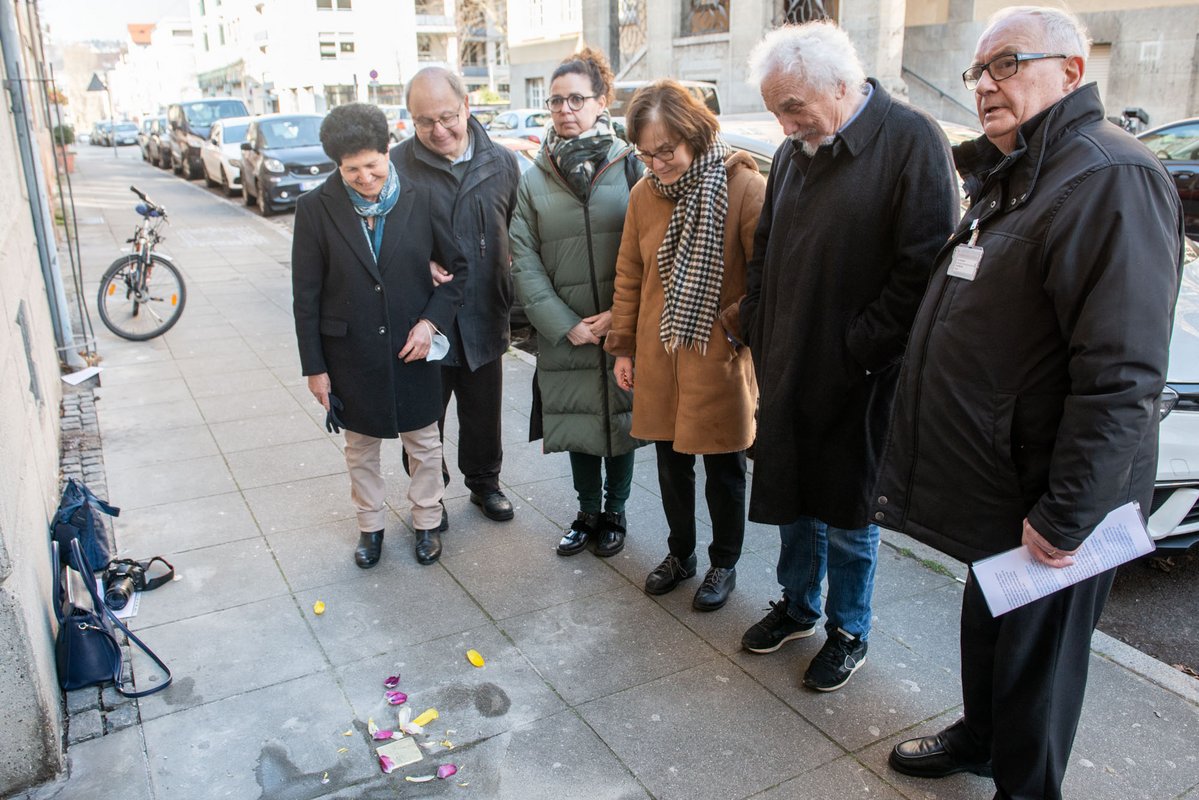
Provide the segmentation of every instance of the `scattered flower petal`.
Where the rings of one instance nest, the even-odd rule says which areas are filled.
[[[424,731],[422,726],[410,722],[400,726],[403,732],[412,736],[423,734]]]
[[[399,684],[401,676],[397,675],[387,677],[383,683],[385,689],[393,689]]]
[[[394,738],[394,732],[390,730],[377,730],[372,735],[372,739],[379,741],[388,740]]]
[[[343,736],[348,737],[352,736],[353,735],[353,731],[352,729],[348,729],[342,733]]]
[[[428,782],[434,780],[434,775],[425,775],[423,776],[405,776],[405,780],[409,782],[416,783],[421,783]]]
[[[431,750],[439,745],[437,743],[431,742],[418,742],[419,746],[427,750]]]
[[[443,764],[438,767],[436,775],[438,779],[446,779],[456,774],[458,770],[455,764]]]
[[[470,785],[469,782],[459,782],[457,785],[460,787],[466,788]]]
[[[439,718],[439,714],[437,710],[433,708],[429,708],[414,719],[412,720],[412,724],[422,727]]]
[[[390,705],[401,705],[407,701],[408,697],[404,692],[396,691],[387,691],[385,694],[387,701]]]
[[[329,776],[327,770],[320,780],[321,785],[328,784],[330,781]]]
[[[385,755],[379,755],[378,758],[381,770],[385,774],[389,774],[396,769],[396,764],[392,759]]]
[[[478,651],[474,649],[467,650],[466,656],[468,660],[474,667],[479,668],[483,667],[485,663],[484,659]]]
[[[411,707],[405,707],[400,709],[397,716],[399,725],[401,728],[412,720],[413,712]]]
[[[449,739],[445,739],[440,742],[441,746],[447,749],[453,749],[454,745]]]
[[[317,616],[321,615],[325,612],[326,608],[326,604],[320,600],[316,600],[313,605],[313,611]]]
[[[373,736],[379,729],[375,722],[374,722],[373,718],[368,718],[368,722],[367,729],[369,735]]]
[[[337,753],[340,754],[345,753],[349,751],[348,748],[342,747],[337,750]]]

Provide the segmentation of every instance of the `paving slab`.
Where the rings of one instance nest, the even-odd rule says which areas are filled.
[[[201,398],[196,401],[206,422],[210,424],[268,416],[297,410],[295,400],[287,390],[280,386],[252,391],[245,391],[230,385],[230,391],[224,394]]]
[[[239,487],[245,489],[291,482],[316,477],[345,474],[346,464],[342,451],[324,437],[305,441],[278,444],[262,448],[241,451],[225,454],[230,471]]]
[[[203,398],[228,395],[232,392],[251,392],[276,388],[282,384],[271,370],[260,368],[225,374],[199,375],[185,379],[193,397],[199,400]]]
[[[294,411],[247,419],[211,424],[209,428],[221,452],[228,454],[251,450],[325,438],[327,434],[310,416],[298,409]]]
[[[129,727],[114,733],[72,745],[66,755],[67,765],[66,772],[59,780],[44,785],[21,796],[22,800],[68,800],[72,798],[88,798],[92,800],[151,800],[154,796],[151,792],[148,774],[148,767],[141,727]]]
[[[568,703],[575,704],[601,697],[675,673],[719,657],[715,650],[632,586],[626,586],[502,621],[499,625],[543,676]]]
[[[115,498],[120,498],[121,508],[138,508],[221,494],[234,490],[236,486],[223,457],[214,455],[108,470],[109,492]]]
[[[173,361],[165,361],[150,363],[126,364],[117,364],[111,363],[105,358],[100,363],[102,370],[100,377],[100,385],[106,389],[113,389],[130,385],[180,378],[182,374]]]
[[[817,766],[792,779],[753,796],[754,800],[827,800],[831,798],[867,798],[871,800],[903,800],[903,795],[862,764],[852,755],[846,755],[830,763]],[[928,800],[934,800],[930,794]]]
[[[844,752],[727,660],[721,659],[580,706],[579,713],[657,799],[731,800],[752,795],[804,770],[841,756]]]
[[[113,520],[119,552],[124,557],[147,558],[152,555],[166,555],[169,561],[174,554],[240,540],[259,537],[260,533],[240,492],[232,492],[206,497],[126,510]]]
[[[181,457],[192,458],[217,455],[219,451],[208,427],[202,424],[192,424],[175,428],[141,430],[133,427],[104,435],[104,459],[107,469],[114,473],[129,469],[177,462]],[[122,410],[135,415],[137,410],[131,408]]]
[[[353,519],[355,514],[350,502],[350,488],[348,476],[344,472],[340,475],[315,478],[266,487],[244,490],[244,496],[261,530],[268,534],[346,519]]]
[[[398,585],[409,575],[402,565],[413,558],[411,536],[395,514],[389,511],[385,528],[383,557],[376,566],[365,572],[352,561],[359,534],[356,523],[349,519],[270,534],[267,540],[283,572],[286,581],[292,592],[345,582],[358,582],[368,573],[373,581]]]
[[[873,604],[875,614],[873,628],[884,632],[909,649],[938,660],[951,674],[960,675],[960,609],[963,586],[955,583],[887,602]]]
[[[103,434],[108,436],[125,432],[131,432],[141,435],[152,432],[172,431],[179,428],[201,424],[204,420],[195,401],[190,398],[186,399],[144,404],[135,410],[124,409],[117,407],[105,407],[102,401],[97,404],[97,412]]]
[[[188,385],[181,377],[170,377],[161,380],[147,381],[135,384],[107,386],[95,392],[95,400],[110,409],[126,409],[142,407],[149,404],[186,402],[190,403],[192,399]]]

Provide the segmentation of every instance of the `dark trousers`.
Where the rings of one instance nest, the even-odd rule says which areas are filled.
[[[961,621],[961,643],[964,720],[949,730],[949,748],[962,759],[992,760],[997,800],[1058,800],[1084,699],[1092,633],[1100,617],[1114,577],[1112,569],[993,619],[972,572],[965,587]]]
[[[634,465],[635,450],[612,458],[576,452],[569,453],[573,484],[577,494],[580,510],[589,513],[598,513],[602,510],[623,514],[631,489]]]
[[[458,447],[458,467],[465,485],[472,493],[485,494],[499,489],[499,478],[502,462],[501,422],[503,366],[502,357],[481,366],[472,372],[467,366],[443,367],[441,376],[443,399],[443,414],[438,424],[440,436],[444,441],[445,412],[452,397],[456,397],[459,428]],[[443,481],[449,484],[449,471],[443,457],[442,467]],[[404,469],[408,471],[407,453],[403,454]]]
[[[709,560],[712,567],[731,568],[735,566],[741,553],[744,536],[746,513],[745,505],[746,459],[745,451],[703,455],[706,477],[705,494],[713,529],[713,539],[709,549]],[[675,452],[672,442],[659,440],[656,444],[658,476],[664,511],[669,525],[668,545],[670,553],[681,559],[687,559],[695,550],[696,542],[694,455]]]

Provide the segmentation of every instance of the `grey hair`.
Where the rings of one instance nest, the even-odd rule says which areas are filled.
[[[851,90],[865,83],[866,76],[857,53],[847,34],[833,22],[817,21],[796,25],[786,25],[769,32],[751,51],[748,61],[750,83],[760,88],[764,80],[774,73],[781,72],[794,76],[818,91],[833,93],[840,84]]]
[[[1001,24],[1022,17],[1032,18],[1038,24],[1042,34],[1040,46],[1046,52],[1059,52],[1069,56],[1081,56],[1084,61],[1088,58],[1092,40],[1084,24],[1073,14],[1065,9],[1040,6],[1012,6],[1003,8],[992,15],[988,21],[984,37]]]
[[[405,89],[405,106],[407,106],[412,88],[418,81],[439,78],[445,81],[460,102],[467,98],[467,89],[460,76],[444,67],[436,66],[430,66],[421,69],[415,73]]]

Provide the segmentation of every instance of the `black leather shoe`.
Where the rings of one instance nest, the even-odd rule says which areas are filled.
[[[889,764],[896,771],[906,775],[925,778],[942,778],[961,772],[970,772],[983,777],[992,777],[991,761],[972,761],[960,759],[948,750],[943,731],[936,734],[903,741],[895,746],[889,756]]]
[[[498,489],[480,494],[472,492],[470,496],[470,501],[481,508],[484,515],[488,518],[495,521],[507,521],[513,519],[514,515],[513,505],[503,492]]]
[[[596,545],[595,554],[600,557],[611,557],[622,551],[625,543],[626,527],[626,515],[622,512],[605,511],[600,516],[600,532]]]
[[[706,574],[693,599],[693,609],[700,611],[713,611],[725,606],[731,592],[735,588],[736,580],[735,568],[727,568],[711,567]]]
[[[424,530],[418,529],[414,531],[416,536],[415,549],[415,554],[418,562],[423,565],[433,564],[440,558],[442,548],[440,530]]]
[[[670,553],[647,577],[645,583],[645,592],[652,595],[665,594],[673,590],[684,580],[696,576],[696,557],[694,553],[685,560],[681,560]]]
[[[358,567],[365,569],[375,566],[380,558],[384,533],[383,529],[372,532],[360,532],[359,540],[354,555],[355,562]]]
[[[439,533],[447,531],[449,527],[448,516],[448,512],[442,502],[442,509],[441,520],[437,530]]]
[[[599,514],[580,511],[569,529],[564,535],[557,546],[557,553],[562,556],[571,556],[582,552],[587,546],[591,538],[596,535],[599,529]]]

